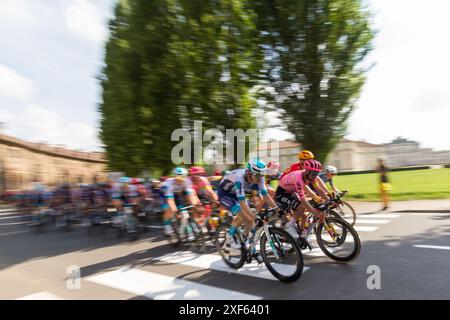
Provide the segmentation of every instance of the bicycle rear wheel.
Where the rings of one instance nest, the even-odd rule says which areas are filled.
[[[205,240],[202,231],[201,227],[198,224],[191,216],[188,220],[188,225],[190,228],[193,236],[193,240],[189,239],[189,233],[185,231],[185,236],[187,241],[189,244],[192,251],[196,252],[201,253],[204,251],[205,247]]]
[[[321,223],[317,226],[316,237],[317,242],[322,251],[329,257],[334,260],[340,262],[349,262],[355,259],[359,256],[361,248],[361,242],[358,234],[354,228],[347,222],[345,220],[331,217],[325,219],[325,222],[329,228],[329,230],[326,229],[323,223]]]
[[[217,230],[214,243],[215,242],[217,250],[220,254],[224,261],[227,265],[234,269],[238,269],[242,267],[245,263],[246,259],[246,255],[244,249],[242,248],[238,251],[228,249],[224,247],[225,241],[231,225],[227,223],[222,223]]]
[[[287,232],[281,228],[271,227],[269,230],[269,240],[266,233],[261,237],[260,248],[263,260],[266,266],[273,275],[280,281],[288,283],[298,280],[303,272],[303,255],[295,239]]]

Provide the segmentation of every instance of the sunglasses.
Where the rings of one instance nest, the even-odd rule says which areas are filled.
[[[314,171],[310,171],[307,173],[307,177],[311,180],[316,178],[319,174],[319,172]]]

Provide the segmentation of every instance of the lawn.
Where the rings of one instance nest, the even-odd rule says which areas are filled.
[[[444,169],[434,169],[409,171],[391,172],[388,176],[393,189],[390,193],[392,200],[434,199],[450,198],[450,168]],[[335,183],[340,190],[348,190],[349,192],[347,199],[370,201],[379,200],[379,179],[378,174],[356,174],[354,175],[336,176]]]

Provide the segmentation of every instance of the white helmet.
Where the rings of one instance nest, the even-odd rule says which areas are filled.
[[[333,166],[330,165],[325,167],[325,171],[332,174],[337,174],[338,172],[337,168]]]
[[[247,164],[246,169],[252,173],[252,174],[256,174],[261,175],[265,174],[267,167],[266,169],[266,164],[262,161],[258,159],[253,159],[255,160],[250,160]]]

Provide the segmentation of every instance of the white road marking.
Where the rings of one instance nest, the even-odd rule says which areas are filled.
[[[354,229],[359,232],[372,232],[377,230],[378,228],[379,227],[369,226],[355,226]]]
[[[379,220],[369,219],[363,218],[365,219],[357,219],[355,224],[357,225],[362,224],[385,224],[391,221],[392,220]]]
[[[88,281],[117,289],[157,300],[167,300],[169,299],[182,300],[186,299],[191,300],[259,300],[263,297],[243,293],[236,291],[215,287],[173,277],[136,269],[122,268],[117,270],[100,274],[86,279]]]
[[[15,300],[63,300],[63,299],[48,292],[43,291],[45,292],[40,292],[22,297]]]
[[[198,254],[188,251],[180,251],[171,253],[155,258],[156,260],[173,264],[180,264],[205,269],[209,269],[248,276],[279,281],[269,271],[264,264],[258,265],[256,260],[249,264],[244,264],[244,266],[237,270],[230,267],[225,263],[220,255],[214,254]],[[281,266],[279,263],[275,269],[280,270]],[[309,267],[304,266],[303,272],[309,269]]]
[[[17,215],[12,215],[10,216],[0,216],[0,220],[13,219],[21,218],[21,216]]]
[[[367,214],[363,215],[357,215],[357,222],[359,218],[396,218],[400,216],[401,215],[395,214]]]
[[[414,245],[414,247],[421,248],[423,248],[438,249],[443,250],[450,250],[450,246],[442,246],[426,245]]]

